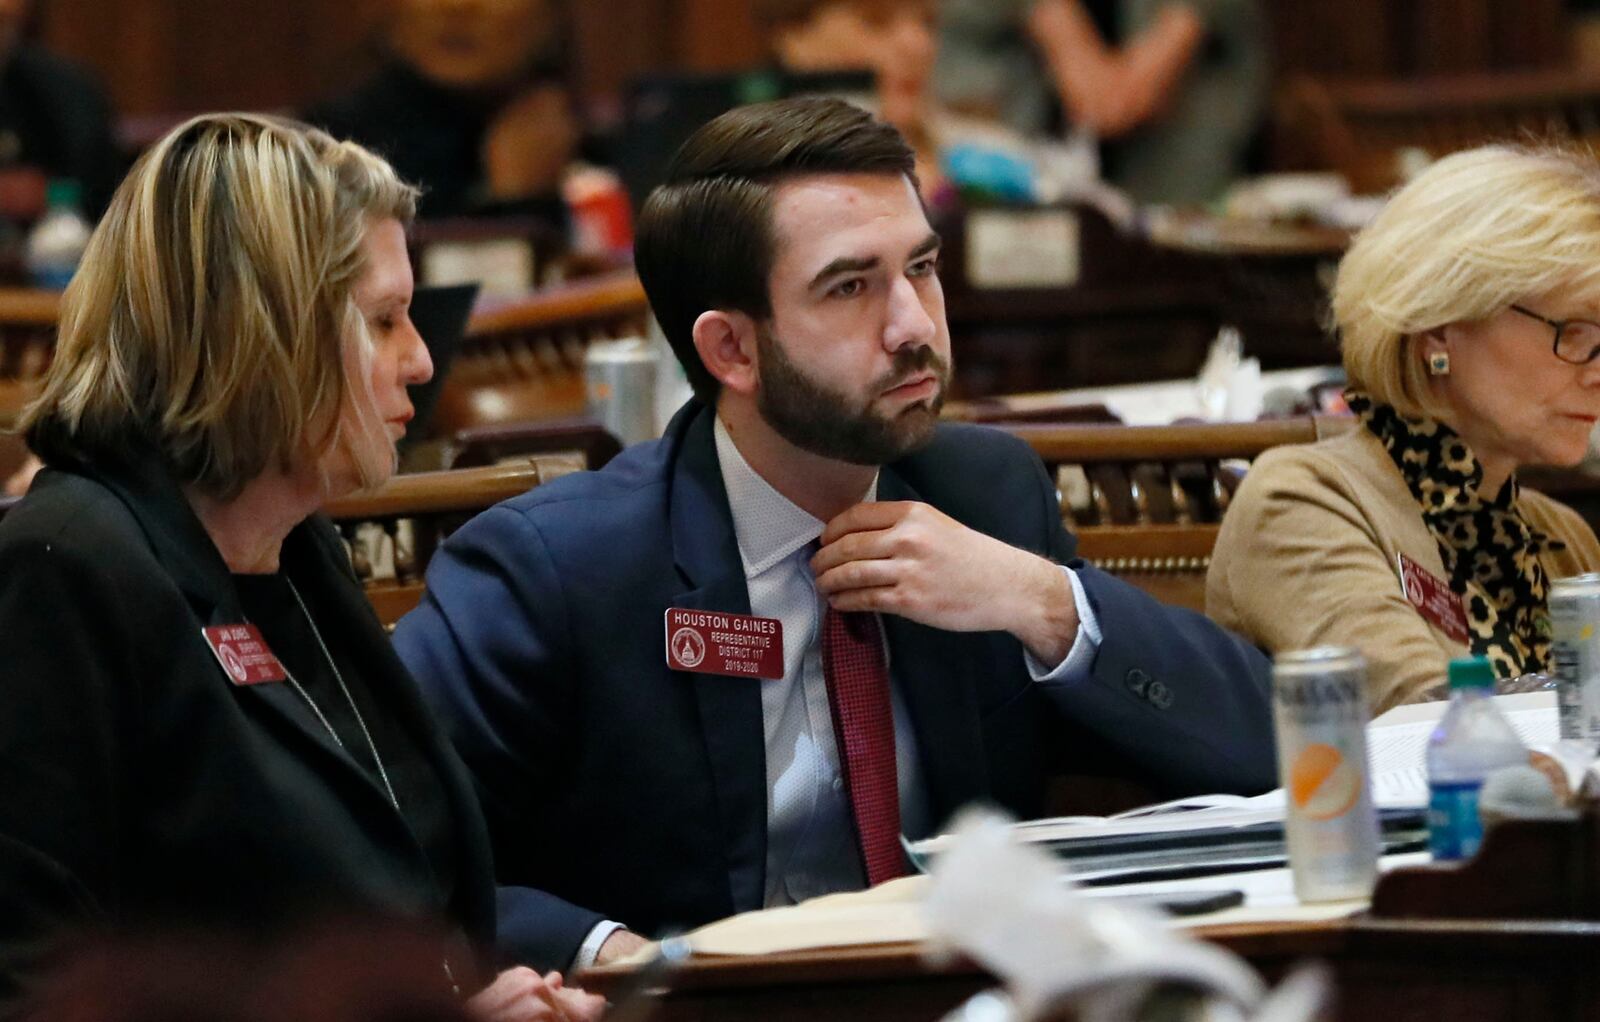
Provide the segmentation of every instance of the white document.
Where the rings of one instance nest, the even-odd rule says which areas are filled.
[[[1374,802],[1380,807],[1406,807],[1426,805],[1429,797],[1425,761],[1428,740],[1448,705],[1447,700],[1398,707],[1376,718],[1367,730]],[[1560,738],[1555,693],[1550,691],[1495,696],[1496,704],[1526,744],[1532,747],[1552,745]]]
[[[1229,827],[1245,827],[1284,819],[1286,804],[1282,788],[1254,797],[1217,794],[1181,799],[1108,817],[1064,817],[1026,821],[1014,825],[1018,837],[1027,842],[1060,842],[1074,839],[1172,833]],[[1367,731],[1374,802],[1379,808],[1398,809],[1425,807],[1428,801],[1425,757],[1428,739],[1448,705],[1447,700],[1399,707],[1373,720]],[[1543,691],[1495,697],[1497,704],[1529,746],[1551,746],[1559,738],[1555,693]],[[943,835],[907,845],[914,859],[939,853],[948,842]],[[1100,875],[1099,871],[1079,878],[1092,879]]]

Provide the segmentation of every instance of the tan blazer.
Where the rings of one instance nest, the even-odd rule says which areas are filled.
[[[1313,444],[1279,447],[1255,460],[1224,519],[1207,578],[1207,614],[1272,653],[1330,644],[1356,646],[1369,663],[1369,696],[1374,714],[1400,703],[1431,697],[1445,680],[1448,660],[1469,653],[1419,614],[1401,592],[1397,554],[1403,553],[1440,580],[1447,578],[1440,553],[1405,482],[1381,442],[1366,428]],[[1600,569],[1600,540],[1574,510],[1525,488],[1518,499],[1521,512],[1533,527],[1568,544],[1565,551],[1544,554],[1542,562],[1551,580]]]

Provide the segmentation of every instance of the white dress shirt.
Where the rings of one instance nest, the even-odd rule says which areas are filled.
[[[715,444],[746,579],[751,614],[781,621],[785,673],[783,679],[731,681],[761,685],[767,788],[767,846],[764,899],[767,907],[791,904],[816,896],[866,886],[840,763],[821,660],[820,627],[826,604],[816,589],[809,562],[825,524],[780,494],[747,464],[719,417],[714,426]],[[927,833],[932,823],[917,747],[901,690],[916,680],[898,677],[889,661],[902,830],[915,834]],[[1040,684],[1071,684],[1087,676],[1100,640],[1098,624],[1075,573],[1064,567],[1073,588],[1081,626],[1065,659],[1050,670],[1025,653],[1029,674]],[[601,944],[620,924],[608,921],[597,925],[581,948],[575,967],[590,965]],[[862,500],[876,500],[876,476]]]

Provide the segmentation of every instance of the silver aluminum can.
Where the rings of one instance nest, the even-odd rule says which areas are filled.
[[[1286,798],[1285,830],[1296,895],[1303,903],[1369,898],[1376,881],[1381,844],[1378,817],[1372,801],[1366,734],[1368,715],[1365,660],[1358,651],[1343,646],[1280,653],[1275,660],[1273,701],[1280,779]]]
[[[626,446],[656,436],[655,396],[658,353],[644,337],[617,340],[591,342],[585,353],[586,404],[589,415],[597,420]]]
[[[1592,747],[1600,744],[1600,574],[1591,573],[1554,581],[1549,592],[1548,604],[1552,630],[1552,671],[1556,677],[1561,739],[1586,742]]]

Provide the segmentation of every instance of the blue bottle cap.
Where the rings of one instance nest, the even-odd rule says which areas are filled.
[[[81,206],[82,192],[79,182],[73,179],[58,178],[47,181],[47,207],[52,208],[70,208],[76,210]]]
[[[1487,659],[1480,656],[1465,658],[1459,658],[1451,661],[1448,668],[1449,688],[1453,691],[1459,689],[1493,689],[1496,679],[1494,669]]]

